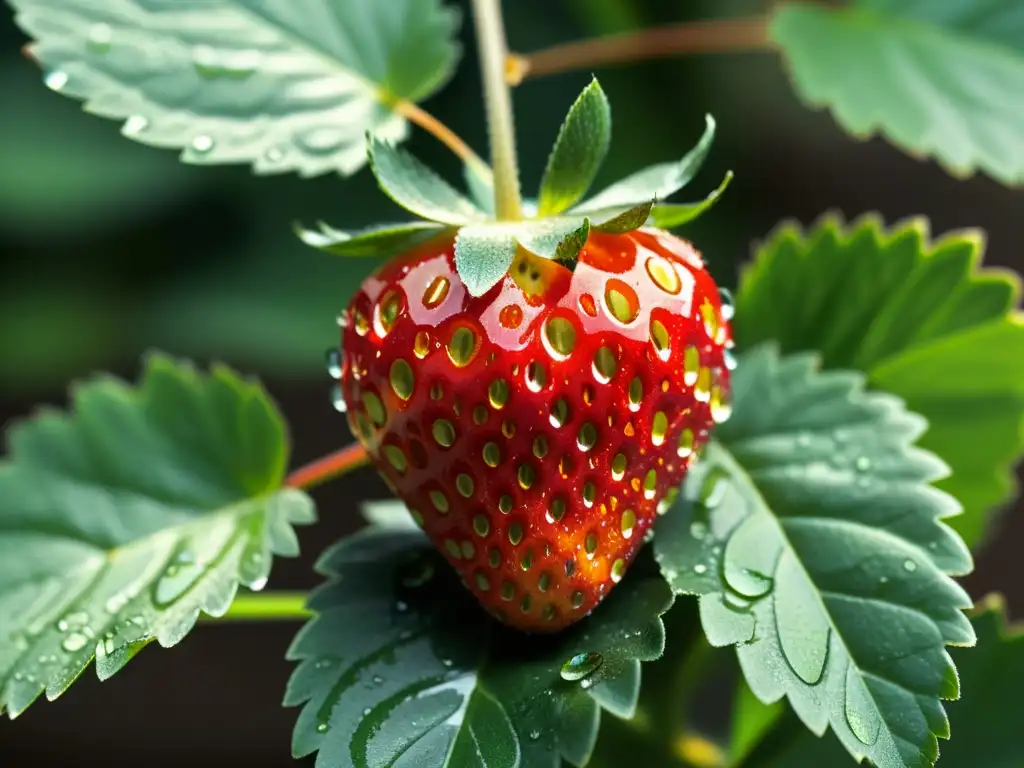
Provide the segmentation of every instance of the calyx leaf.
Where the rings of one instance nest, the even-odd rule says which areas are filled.
[[[484,220],[485,214],[431,169],[409,153],[371,136],[368,140],[368,153],[372,170],[382,190],[398,204],[410,212],[428,220],[451,225],[460,225]]]
[[[299,490],[281,488],[288,455],[283,420],[263,390],[220,365],[207,375],[157,354],[148,358],[140,385],[134,388],[110,377],[99,377],[74,389],[72,414],[47,411],[8,430],[10,453],[0,464],[0,708],[15,717],[44,692],[51,700],[62,694],[96,656],[97,675],[104,680],[120,670],[142,647],[155,640],[166,648],[182,641],[202,612],[218,617],[228,609],[240,584],[261,590],[269,573],[272,555],[295,556],[299,550],[293,526],[315,520],[311,500]]]
[[[634,231],[645,225],[652,214],[656,201],[652,199],[648,201],[626,209],[594,226],[597,231],[608,234],[623,234]]]
[[[651,216],[651,224],[656,227],[664,229],[674,229],[690,222],[701,216],[717,203],[728,187],[733,179],[733,171],[728,171],[719,186],[703,200],[695,203],[684,203],[680,204],[666,203],[659,203],[654,206]]]
[[[542,217],[560,214],[576,203],[586,194],[607,154],[611,137],[611,112],[607,98],[597,80],[593,79],[573,104],[562,126],[544,172],[538,196],[538,215]]]
[[[429,240],[447,230],[445,226],[430,222],[409,222],[383,225],[355,232],[346,232],[335,229],[320,221],[318,231],[307,229],[298,224],[294,224],[294,231],[301,241],[314,248],[337,255],[359,257],[382,257],[402,252]]]
[[[367,131],[397,143],[408,135],[408,122],[391,107],[399,100],[421,101],[439,90],[451,76],[460,52],[454,39],[460,16],[440,0],[304,0],[234,0],[219,2],[153,2],[149,0],[11,0],[21,27],[36,39],[30,50],[47,69],[46,82],[54,90],[85,101],[91,113],[125,121],[123,134],[150,146],[183,148],[183,161],[204,164],[248,163],[259,173],[297,172],[306,177],[333,171],[351,175],[366,163],[364,136]]]
[[[287,687],[285,706],[303,705],[293,735],[293,752],[298,758],[319,751],[316,764],[322,768],[362,765],[487,766],[491,768],[558,768],[564,759],[577,766],[586,764],[595,745],[602,708],[628,718],[636,707],[642,662],[659,657],[664,648],[664,629],[660,616],[671,606],[671,593],[644,550],[623,582],[592,615],[566,631],[553,636],[527,636],[502,627],[483,612],[420,531],[372,527],[330,548],[317,565],[329,580],[312,594],[308,607],[317,614],[297,635],[287,657],[299,662]]]
[[[657,164],[633,174],[609,187],[571,210],[573,214],[591,213],[604,209],[635,206],[652,199],[664,200],[687,185],[701,168],[710,150],[714,137],[716,125],[712,115],[706,115],[706,129],[697,145],[678,162]]]
[[[1016,483],[1012,467],[1024,451],[1024,315],[1020,310],[1020,278],[1011,272],[981,268],[984,236],[978,231],[953,232],[932,241],[927,220],[917,217],[887,228],[877,215],[867,215],[847,225],[839,215],[828,215],[806,229],[790,221],[780,226],[758,247],[738,286],[733,332],[740,349],[773,339],[785,353],[819,349],[825,367],[863,370],[871,386],[897,395],[930,423],[919,444],[938,455],[953,471],[935,485],[957,498],[965,512],[949,522],[974,547],[981,539],[994,511],[1014,494]],[[797,312],[778,313],[779,305],[799,307]]]
[[[459,229],[455,242],[455,263],[458,273],[470,294],[475,297],[483,295],[495,285],[505,276],[515,257],[517,249],[516,229],[515,225],[499,223],[467,225]]]
[[[924,430],[925,420],[907,412],[894,396],[863,392],[863,376],[849,371],[818,372],[814,355],[780,358],[772,345],[762,345],[744,354],[733,377],[734,411],[692,470],[682,499],[660,524],[655,541],[656,556],[674,591],[698,595],[703,626],[713,646],[734,645],[747,681],[759,700],[772,703],[785,695],[801,719],[817,735],[830,727],[856,759],[868,758],[879,768],[907,768],[934,763],[938,754],[937,737],[948,736],[948,722],[940,700],[959,696],[956,672],[945,646],[974,644],[974,630],[961,609],[972,605],[965,591],[949,577],[969,572],[972,560],[963,542],[941,520],[960,511],[956,501],[928,485],[947,470],[937,458],[910,445]]]

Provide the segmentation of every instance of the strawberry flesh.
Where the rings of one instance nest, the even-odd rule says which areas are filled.
[[[340,383],[351,426],[389,484],[481,603],[503,622],[526,631],[549,632],[566,627],[589,613],[624,575],[659,513],[669,507],[690,464],[696,459],[714,423],[729,417],[730,311],[692,245],[665,232],[647,229],[624,235],[591,234],[574,272],[521,250],[506,277],[482,297],[471,297],[455,270],[452,240],[435,241],[390,261],[364,283],[344,314]]]

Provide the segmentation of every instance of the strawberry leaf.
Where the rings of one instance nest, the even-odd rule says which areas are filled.
[[[718,188],[708,195],[704,200],[694,203],[681,204],[659,203],[654,206],[651,216],[651,224],[662,229],[673,229],[689,223],[701,216],[717,203],[728,187],[733,179],[733,174],[730,170],[726,174]]]
[[[543,176],[538,196],[538,216],[542,217],[560,214],[576,203],[586,194],[607,154],[611,136],[611,111],[607,98],[595,78],[583,91],[571,108],[561,128]]]
[[[410,222],[378,226],[364,230],[350,233],[337,230],[321,222],[318,231],[306,229],[297,223],[294,227],[295,234],[308,246],[336,255],[362,257],[386,257],[406,250],[435,237],[447,229],[441,225],[428,222]]]
[[[971,620],[978,638],[977,649],[953,649],[952,654],[957,663],[963,701],[949,705],[953,737],[942,749],[940,764],[943,768],[1010,767],[1024,764],[1024,744],[1019,737],[1019,694],[1024,682],[1024,632],[1019,627],[1007,629],[1001,597],[993,594],[980,603],[973,613]],[[741,765],[751,768],[791,768],[795,766],[833,766],[842,764],[845,756],[841,746],[831,734],[819,739],[804,729],[791,713],[785,713],[773,732],[766,737]]]
[[[826,368],[858,369],[866,373],[870,385],[898,396],[930,423],[919,444],[946,462],[953,471],[936,486],[959,499],[966,512],[950,522],[973,547],[981,540],[992,510],[1012,497],[1016,487],[1011,468],[1024,451],[1024,318],[1017,308],[1020,291],[1019,278],[1011,273],[981,267],[983,236],[977,231],[954,233],[930,243],[926,219],[914,219],[887,230],[876,216],[867,216],[847,226],[836,216],[827,216],[804,233],[796,224],[784,224],[756,251],[754,261],[743,274],[736,299],[735,338],[742,348],[773,338],[784,353],[819,350]],[[777,312],[779,306],[794,307],[793,311]]]
[[[15,717],[44,692],[52,700],[64,692],[96,655],[98,676],[104,680],[118,671],[143,647],[154,639],[166,648],[182,641],[202,612],[217,616],[227,611],[240,584],[259,590],[266,582],[273,555],[295,556],[299,549],[292,525],[313,522],[313,505],[305,493],[281,487],[287,460],[284,422],[263,390],[221,366],[206,375],[156,354],[148,359],[140,385],[133,387],[104,376],[76,387],[71,415],[46,410],[8,430],[10,452],[0,467],[0,708]]]
[[[925,425],[892,395],[863,392],[863,375],[852,372],[818,372],[812,354],[780,359],[773,347],[764,344],[744,355],[734,375],[735,410],[692,471],[681,502],[662,522],[655,540],[656,557],[675,592],[698,595],[704,631],[714,646],[734,645],[747,682],[760,700],[771,703],[785,696],[808,728],[819,735],[830,727],[853,756],[883,768],[931,765],[938,756],[937,737],[949,735],[941,700],[958,697],[957,673],[945,646],[974,644],[974,631],[961,609],[972,605],[965,591],[949,577],[969,572],[972,560],[963,542],[941,519],[959,512],[955,500],[927,485],[946,471],[939,459],[910,445]]]
[[[635,173],[609,187],[573,209],[572,214],[590,213],[604,209],[636,206],[652,199],[662,200],[667,198],[687,185],[701,168],[709,152],[715,133],[715,120],[707,114],[705,131],[697,145],[679,162],[658,164]]]
[[[837,121],[856,138],[867,138],[878,131],[913,156],[932,155],[953,175],[966,176],[979,168],[1006,184],[1024,183],[1024,152],[1020,151],[1019,135],[1024,128],[1024,102],[1018,96],[1024,89],[1024,38],[1021,34],[1022,7],[1018,0],[914,2],[903,0],[853,0],[836,9],[817,4],[789,3],[778,6],[768,34],[782,48],[798,92],[809,105],[830,107]]]
[[[470,294],[474,296],[481,296],[500,281],[506,274],[514,259],[517,250],[516,229],[514,225],[500,224],[468,225],[459,229],[455,242],[455,263],[458,273]]]
[[[293,753],[300,757],[318,751],[317,768],[363,765],[408,765],[556,768],[565,759],[575,765],[585,765],[596,741],[601,709],[629,716],[639,694],[640,662],[658,657],[664,649],[664,629],[660,617],[671,604],[671,594],[646,554],[642,554],[627,577],[589,618],[555,636],[526,636],[503,627],[485,615],[442,558],[420,532],[373,527],[337,544],[322,557],[317,568],[330,579],[310,597],[309,607],[317,614],[297,635],[288,655],[298,663],[284,698],[285,706],[303,706],[293,735]]]
[[[442,87],[453,72],[459,51],[454,39],[459,16],[436,0],[225,0],[221,2],[155,2],[143,0],[12,0],[20,26],[37,40],[31,50],[47,69],[46,82],[52,89],[85,101],[89,112],[125,121],[123,134],[151,146],[183,148],[182,160],[199,164],[250,163],[258,173],[297,172],[305,177],[335,171],[348,175],[364,167],[366,131],[395,142],[406,138],[409,124],[392,107],[398,100],[422,101]]]
[[[628,208],[612,217],[595,226],[596,231],[609,234],[623,234],[634,231],[643,226],[651,216],[655,203],[653,199],[644,203]]]
[[[478,168],[468,163],[463,165],[463,177],[470,199],[475,206],[490,217],[495,215],[495,206],[493,176],[489,168]]]
[[[590,230],[590,221],[585,217],[560,217],[551,219],[524,222],[518,229],[517,238],[519,244],[528,251],[544,258],[574,264],[580,251],[585,244]]]
[[[368,152],[372,170],[382,190],[395,202],[410,212],[425,219],[446,224],[457,225],[482,220],[485,214],[432,170],[407,152],[378,139],[370,138]]]

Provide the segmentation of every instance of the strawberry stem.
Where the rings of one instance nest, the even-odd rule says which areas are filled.
[[[416,104],[406,99],[394,101],[393,107],[395,111],[410,121],[434,136],[464,162],[473,169],[477,176],[483,179],[491,179],[491,169],[487,164],[465,141],[440,120]]]
[[[290,473],[284,480],[284,485],[291,488],[308,489],[334,478],[347,473],[368,463],[369,457],[361,444],[356,443],[316,460]]]
[[[766,50],[772,49],[767,34],[768,17],[762,16],[748,18],[709,20],[685,23],[570,42],[529,54],[511,54],[506,65],[506,78],[511,85],[518,85],[528,77],[540,77],[574,70],[587,69],[610,64],[624,63],[696,53],[715,53]]]
[[[306,592],[267,592],[263,593],[242,593],[236,597],[226,613],[218,617],[202,616],[203,620],[209,622],[244,621],[303,620],[313,615],[305,606],[308,596]]]
[[[518,220],[523,219],[516,152],[515,132],[510,89],[506,79],[507,44],[501,10],[500,0],[472,0],[489,130],[492,162],[494,177],[495,209],[498,220]]]

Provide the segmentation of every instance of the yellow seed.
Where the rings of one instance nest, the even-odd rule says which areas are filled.
[[[716,384],[711,388],[710,407],[712,418],[716,424],[722,424],[730,418],[732,411],[732,407],[727,395],[723,394],[720,385]]]
[[[500,513],[508,515],[511,511],[513,506],[513,498],[506,494],[500,497],[498,505]]]
[[[365,390],[362,394],[362,401],[367,413],[374,424],[378,427],[382,427],[386,423],[387,415],[385,408],[381,400],[375,393]]]
[[[502,434],[507,438],[512,438],[516,432],[515,422],[510,419],[507,419],[503,421],[501,428]]]
[[[449,509],[449,503],[447,498],[442,491],[433,490],[429,492],[430,500],[437,511],[443,515],[448,513]]]
[[[450,447],[454,444],[456,437],[455,429],[451,422],[445,419],[436,419],[432,426],[432,434],[436,442],[443,447]]]
[[[657,473],[655,469],[650,469],[645,477],[643,485],[645,498],[650,499],[654,497],[657,481]]]
[[[490,588],[490,582],[486,575],[481,571],[476,572],[474,577],[477,588],[481,591],[488,591]]]
[[[585,422],[581,427],[578,433],[577,440],[578,447],[581,451],[588,452],[593,448],[597,441],[598,434],[595,425],[590,422]]]
[[[584,542],[584,549],[587,555],[592,557],[598,548],[599,540],[598,536],[596,532],[591,532],[586,535]]]
[[[549,419],[552,426],[556,428],[562,427],[569,419],[569,406],[567,401],[563,398],[559,398],[552,406]]]
[[[668,420],[666,414],[662,411],[657,411],[653,419],[651,434],[651,439],[654,446],[661,446],[664,442],[668,428]]]
[[[693,453],[695,439],[693,431],[689,428],[684,428],[680,434],[677,451],[677,455],[681,458],[686,459]]]
[[[646,269],[653,282],[660,288],[667,293],[674,295],[679,293],[681,289],[681,283],[679,275],[674,266],[663,259],[656,257],[649,257],[646,263]]]
[[[615,354],[609,347],[603,346],[596,351],[593,363],[593,374],[596,380],[601,383],[608,383],[618,370],[618,362]]]
[[[458,491],[463,497],[468,498],[472,496],[474,489],[474,483],[472,477],[465,473],[460,473],[456,479],[456,487]]]
[[[518,545],[521,541],[523,537],[523,527],[518,523],[514,523],[508,527],[508,538],[510,543],[514,546]]]
[[[591,507],[596,499],[596,485],[592,482],[589,481],[584,484],[583,493],[582,493],[584,502],[587,507]]]
[[[473,527],[475,532],[482,537],[486,537],[490,531],[490,526],[488,518],[482,514],[477,514],[473,520]]]
[[[423,295],[423,302],[426,307],[433,309],[440,305],[448,295],[450,283],[446,277],[440,276],[434,279],[428,286]]]
[[[490,467],[497,467],[501,459],[500,450],[496,443],[489,442],[484,445],[482,452],[482,456],[485,463]]]
[[[521,488],[527,490],[532,486],[536,478],[535,470],[529,464],[521,464],[518,470],[518,481]]]
[[[365,336],[369,330],[369,323],[368,319],[364,313],[358,309],[353,311],[353,326],[356,332],[360,336]]]
[[[668,360],[670,353],[670,341],[668,331],[662,322],[658,320],[652,320],[651,325],[651,338],[658,356],[663,360]]]
[[[421,331],[416,334],[414,341],[414,353],[418,359],[423,359],[429,354],[430,348],[430,338],[426,331]]]
[[[508,400],[510,392],[508,383],[503,379],[496,379],[490,384],[488,392],[490,404],[494,408],[499,410],[504,407]]]
[[[475,356],[477,349],[477,337],[473,330],[464,326],[460,326],[453,333],[447,345],[447,352],[450,360],[457,367],[466,367]]]
[[[574,591],[571,597],[571,604],[574,609],[579,609],[583,604],[585,599],[585,595],[582,591],[576,590],[578,591]]]
[[[489,413],[485,405],[478,405],[474,407],[472,415],[473,420],[476,425],[482,425],[487,421]]]
[[[496,548],[492,548],[488,553],[488,564],[493,568],[498,568],[501,563],[501,551]]]
[[[629,409],[634,412],[638,410],[642,402],[644,392],[642,382],[638,376],[630,381],[628,396],[629,398]]]
[[[699,402],[709,402],[711,393],[711,372],[709,367],[702,367],[699,371],[696,383],[694,387],[694,398]]]
[[[557,316],[549,319],[545,325],[545,339],[549,354],[556,359],[563,360],[568,358],[572,353],[575,346],[576,334],[574,326],[567,318]]]
[[[541,592],[545,592],[549,589],[551,581],[551,574],[547,572],[540,573],[538,580],[538,587]]]
[[[696,383],[700,366],[700,356],[699,351],[695,345],[688,345],[684,351],[684,384],[691,387]]]
[[[393,445],[385,445],[383,451],[388,461],[400,474],[404,474],[408,467],[408,461],[402,449]]]
[[[605,301],[609,311],[615,319],[624,325],[628,325],[636,319],[639,313],[639,301],[634,290],[628,285],[617,279],[613,279],[608,282],[605,293]]]
[[[475,554],[475,547],[472,541],[464,540],[461,544],[461,548],[463,557],[468,560],[473,558]]]
[[[397,359],[392,363],[389,373],[390,383],[393,391],[401,400],[408,400],[412,395],[414,390],[415,382],[414,374],[409,364],[403,359]]]
[[[444,396],[444,388],[442,382],[435,382],[431,387],[430,391],[430,395],[431,399],[436,401],[441,400]]]
[[[401,307],[401,294],[397,291],[393,289],[387,292],[381,300],[377,307],[376,318],[376,332],[382,337],[386,336],[391,330],[400,313]]]
[[[627,539],[631,538],[638,519],[633,509],[627,509],[622,513],[621,520],[621,530],[623,537]]]
[[[613,583],[619,583],[625,574],[626,570],[626,563],[624,559],[620,558],[614,561],[611,567],[611,571],[610,573]]]
[[[611,467],[612,477],[614,481],[620,481],[623,479],[625,471],[627,467],[627,460],[624,454],[618,453],[613,459]]]
[[[532,596],[528,593],[523,596],[523,597],[520,603],[520,609],[524,614],[530,611],[532,603]]]
[[[538,435],[533,442],[532,448],[534,455],[538,458],[543,458],[547,455],[549,448],[548,439],[542,435]]]
[[[542,618],[547,621],[552,621],[557,617],[557,612],[555,606],[548,604],[542,610]]]
[[[527,571],[531,568],[533,563],[533,559],[532,550],[528,549],[522,557],[520,561],[520,567],[523,571]]]
[[[515,596],[515,587],[513,583],[505,580],[502,585],[500,595],[502,600],[509,601],[513,600]]]
[[[455,559],[461,559],[461,551],[457,542],[451,539],[446,539],[444,543],[447,552]]]
[[[551,500],[547,517],[549,518],[549,522],[558,522],[564,517],[566,510],[566,503],[565,499],[559,496],[560,497],[555,497]]]
[[[701,304],[701,313],[703,318],[705,330],[708,338],[712,340],[715,339],[718,328],[718,318],[716,310],[706,296]]]
[[[547,374],[546,369],[542,363],[534,361],[527,366],[526,373],[526,382],[529,389],[534,392],[539,392],[546,386],[547,380]]]

